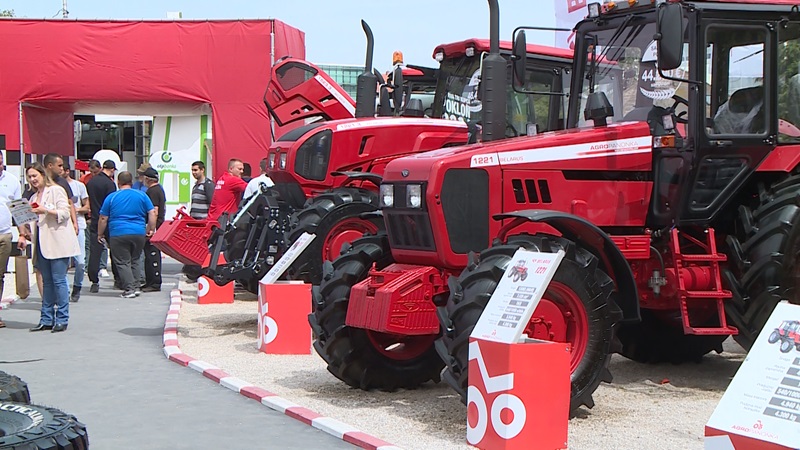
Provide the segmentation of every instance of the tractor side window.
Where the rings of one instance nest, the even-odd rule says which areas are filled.
[[[481,103],[477,97],[480,78],[480,57],[461,57],[444,60],[440,66],[440,72],[439,85],[433,107],[433,116],[450,120],[461,120],[465,122],[480,121]]]
[[[710,26],[707,31],[706,72],[710,74],[710,107],[707,111],[707,132],[711,135],[753,135],[763,134],[767,131],[765,115],[764,76],[766,71],[764,53],[767,31],[764,27],[737,26]]]
[[[778,105],[778,143],[795,143],[800,142],[800,23],[790,23],[778,28],[778,34],[779,42],[777,55]]]
[[[287,91],[292,89],[298,86],[304,82],[314,77],[317,73],[317,71],[309,66],[299,63],[291,63],[283,66],[276,70],[278,81],[283,89]]]
[[[515,135],[527,135],[528,124],[535,124],[537,132],[551,131],[550,123],[551,102],[559,102],[561,97],[541,94],[526,94],[514,91],[509,79],[507,94],[508,98],[507,103],[508,123]],[[552,72],[528,70],[526,74],[527,78],[521,89],[532,92],[558,92],[557,80],[556,75]]]

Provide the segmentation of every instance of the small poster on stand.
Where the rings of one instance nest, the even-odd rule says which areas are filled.
[[[777,305],[724,394],[707,424],[706,431],[705,448],[711,450],[727,450],[745,448],[774,449],[798,448],[800,444],[800,306],[782,302]]]
[[[478,321],[471,335],[474,338],[504,343],[517,343],[521,341],[523,332],[565,254],[562,249],[557,253],[543,253],[519,249],[514,255]]]
[[[298,237],[288,250],[284,254],[262,278],[260,282],[264,284],[274,284],[283,273],[302,253],[315,238],[315,234],[304,233]]]

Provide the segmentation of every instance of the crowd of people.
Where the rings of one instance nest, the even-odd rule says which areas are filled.
[[[91,293],[100,293],[100,278],[109,276],[107,262],[110,256],[115,288],[122,291],[120,298],[133,298],[144,292],[157,292],[161,290],[161,252],[149,240],[165,220],[167,198],[156,169],[145,163],[138,167],[135,175],[127,171],[117,172],[116,162],[91,160],[88,165],[88,172],[78,179],[59,154],[52,153],[27,167],[25,173],[28,188],[23,192],[18,178],[6,170],[0,152],[0,267],[6,269],[12,250],[13,240],[12,227],[17,226],[19,237],[17,245],[22,252],[31,244],[33,266],[42,303],[39,324],[29,330],[35,332],[48,330],[54,333],[67,330],[69,320],[69,305],[80,300],[84,276],[89,278]],[[190,215],[193,219],[218,221],[222,214],[235,214],[242,202],[260,191],[260,184],[270,187],[275,185],[267,175],[267,158],[260,160],[261,175],[249,178],[249,166],[238,159],[231,159],[225,172],[215,182],[207,177],[205,164],[201,161],[194,162],[190,168],[195,182],[191,191]],[[23,224],[15,224],[7,202],[26,198],[37,219]],[[68,272],[70,267],[74,268],[71,284]],[[0,293],[4,278],[0,275]],[[6,326],[0,318],[0,328]]]

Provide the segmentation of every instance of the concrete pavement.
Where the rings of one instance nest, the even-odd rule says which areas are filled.
[[[160,293],[148,293],[134,299],[120,299],[108,279],[102,280],[100,294],[89,294],[87,283],[80,302],[71,304],[69,329],[62,333],[38,332],[33,334],[27,330],[38,323],[40,303],[35,286],[28,301],[16,303],[0,314],[8,327],[0,330],[0,369],[18,376],[28,383],[33,403],[56,407],[74,415],[87,426],[92,449],[185,449],[240,448],[323,449],[355,448],[349,444],[223,388],[197,372],[183,368],[167,360],[162,351],[162,337],[165,316],[169,306],[169,291],[174,285],[179,265],[164,263],[165,282]]]

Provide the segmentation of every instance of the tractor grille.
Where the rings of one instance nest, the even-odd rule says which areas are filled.
[[[331,149],[332,130],[324,130],[309,138],[305,143],[303,143],[297,151],[295,162],[295,172],[302,177],[309,180],[320,181],[324,181],[327,175]]]
[[[487,172],[481,169],[449,169],[445,175],[441,195],[441,200],[449,241],[453,252],[463,254],[472,251],[479,251],[489,246],[489,177]]]
[[[399,211],[388,208],[383,210],[391,248],[430,251],[435,251],[435,244],[431,224],[427,212],[421,211],[411,211],[407,210]]]

